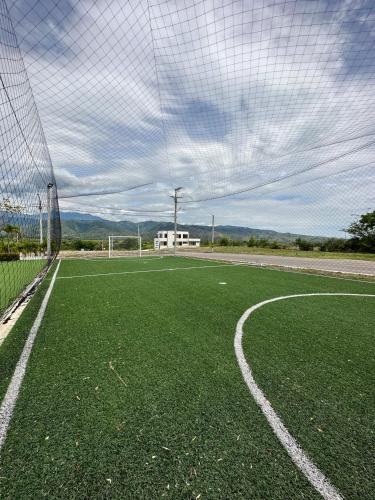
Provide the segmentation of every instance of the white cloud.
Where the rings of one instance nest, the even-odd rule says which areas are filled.
[[[73,7],[63,1],[57,13],[47,0],[35,0],[34,18],[22,17],[22,0],[17,0],[12,7],[19,37],[62,194],[104,190],[152,182],[152,187],[97,199],[105,206],[120,208],[136,207],[168,209],[170,205],[168,195],[174,186],[183,184],[186,200],[202,199],[233,193],[304,169],[343,154],[347,154],[298,177],[241,196],[239,200],[231,198],[210,202],[208,210],[214,209],[227,223],[255,225],[293,231],[336,234],[352,213],[372,204],[371,169],[357,170],[354,176],[322,177],[374,159],[373,146],[351,154],[346,153],[369,142],[371,136],[316,149],[312,146],[373,131],[375,91],[371,77],[375,69],[375,61],[369,45],[375,21],[368,13],[363,2],[289,2],[285,4],[242,1],[222,5],[213,0],[160,2],[153,0],[79,2]],[[185,205],[184,221],[204,220],[205,205]],[[72,209],[82,206],[87,200],[62,201],[62,206]],[[322,176],[321,181],[293,188],[293,182],[311,179]],[[42,5],[52,12],[35,23]],[[285,186],[281,196],[272,195],[272,190]]]

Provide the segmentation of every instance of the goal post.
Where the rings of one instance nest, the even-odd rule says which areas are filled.
[[[108,257],[112,258],[116,256],[121,256],[130,255],[136,252],[139,257],[143,256],[142,255],[142,240],[141,236],[125,235],[109,235],[108,240]]]

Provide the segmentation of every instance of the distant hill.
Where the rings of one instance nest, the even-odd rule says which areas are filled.
[[[99,240],[103,239],[107,239],[109,235],[137,235],[137,223],[126,221],[122,221],[116,222],[89,215],[80,214],[73,212],[61,212],[62,230],[62,237],[68,239],[75,238]],[[223,237],[240,240],[245,240],[252,236],[258,239],[262,238],[270,240],[276,240],[282,242],[289,242],[301,237],[310,241],[321,241],[327,238],[323,237],[279,232],[272,230],[226,225],[224,226],[220,225],[215,227],[215,235],[216,239]],[[150,240],[154,238],[158,230],[173,230],[174,226],[172,222],[148,221],[140,222],[140,228],[143,239]],[[211,237],[211,226],[199,225],[185,225],[179,224],[179,229],[189,231],[192,237],[200,238],[209,240]]]
[[[60,216],[61,220],[72,220],[93,221],[106,221],[103,218],[89,214],[80,213],[74,212],[60,212]]]

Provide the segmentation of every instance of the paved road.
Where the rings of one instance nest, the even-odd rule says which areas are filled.
[[[240,262],[246,262],[250,264],[279,266],[291,268],[310,269],[321,271],[325,271],[352,274],[360,274],[364,275],[375,276],[375,261],[368,261],[349,259],[326,259],[267,255],[241,254],[198,252],[190,252],[190,251],[182,254],[205,259],[210,259]]]

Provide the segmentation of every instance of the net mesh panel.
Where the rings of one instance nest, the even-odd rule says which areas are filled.
[[[341,237],[355,215],[374,209],[375,98],[374,82],[375,60],[375,3],[371,0],[358,0],[354,2],[287,0],[280,2],[261,0],[109,0],[88,1],[13,0],[10,9],[58,177],[59,193],[64,209],[122,218],[161,220],[170,216],[172,189],[184,186],[179,222],[210,223],[210,214],[215,214],[218,225],[232,224],[292,233],[289,237],[269,234],[272,239],[295,238],[294,234]]]
[[[52,184],[51,192],[51,259],[58,253],[60,241],[60,221],[56,185],[48,150],[31,89],[11,19],[4,1],[0,1],[0,146],[1,153],[0,168],[0,317],[12,302],[47,265],[46,248],[47,224],[47,185]],[[42,211],[43,241],[40,241],[40,206]]]
[[[119,256],[134,255],[138,255],[139,251],[140,241],[138,237],[130,236],[110,236],[110,253],[111,257]]]

